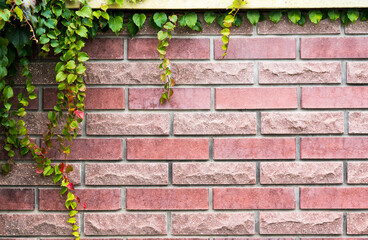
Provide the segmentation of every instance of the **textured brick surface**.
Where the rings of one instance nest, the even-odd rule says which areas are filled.
[[[215,103],[216,109],[297,109],[297,88],[217,88],[215,94]]]
[[[368,162],[349,162],[347,166],[347,182],[350,184],[367,184],[368,182]]]
[[[0,210],[34,210],[35,208],[35,190],[33,189],[27,189],[5,188],[0,188]]]
[[[244,138],[240,139],[234,138],[220,138],[218,139],[214,139],[214,159],[218,160],[225,159],[295,159],[296,149],[295,139],[291,138],[265,139],[267,138]]]
[[[347,213],[347,234],[355,235],[360,234],[368,234],[368,213],[354,213],[351,212]]]
[[[180,185],[188,185],[217,184],[221,185],[234,184],[256,184],[256,167],[254,163],[173,163],[173,184]]]
[[[337,62],[271,62],[259,62],[259,83],[262,84],[326,84],[341,83],[341,63]]]
[[[364,62],[348,62],[347,65],[347,83],[350,84],[367,84],[368,82],[368,74],[366,70],[368,67],[368,63]]]
[[[172,231],[173,235],[231,235],[247,235],[254,234],[254,213],[172,213]]]
[[[127,189],[126,196],[126,206],[128,210],[204,210],[209,208],[209,194],[208,189],[195,189],[191,188],[185,189],[181,188],[171,189],[164,189]]]
[[[9,101],[13,103],[12,108],[13,109],[15,109],[16,108],[18,103],[19,103],[18,99],[18,95],[21,94],[22,94],[26,97],[28,97],[28,94],[25,88],[13,88],[13,91],[14,97]],[[25,107],[26,110],[36,110],[38,109],[39,97],[39,90],[36,88],[34,92],[36,94],[37,98],[32,100],[28,99],[28,106]]]
[[[295,209],[295,197],[293,188],[215,188],[213,191],[213,205],[214,209]]]
[[[174,135],[220,135],[243,134],[248,135],[257,133],[257,119],[255,113],[182,113],[174,115]]]
[[[340,162],[265,162],[260,164],[260,180],[261,184],[343,184],[343,164]]]
[[[338,234],[342,234],[342,227],[343,217],[342,213],[334,212],[260,212],[260,234],[313,234],[317,235],[328,234],[334,235]]]
[[[350,112],[349,115],[349,133],[352,134],[363,134],[368,133],[368,113],[366,112]]]
[[[96,38],[92,40],[87,40],[86,44],[82,51],[84,51],[89,55],[90,59],[123,59],[124,57],[124,39],[122,38]]]
[[[358,20],[354,23],[355,24],[351,23],[346,26],[345,27],[345,34],[367,34],[368,32],[368,27],[365,21],[362,21]]]

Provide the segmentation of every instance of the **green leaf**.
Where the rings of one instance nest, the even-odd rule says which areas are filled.
[[[6,99],[8,99],[12,97],[13,97],[13,91],[12,87],[8,86],[6,86],[3,91],[3,94]]]
[[[61,180],[62,176],[62,174],[55,174],[54,178],[53,179],[54,184],[55,184],[59,181]]]
[[[365,9],[361,11],[360,17],[360,21],[367,21],[368,19],[368,9]]]
[[[216,18],[216,14],[213,12],[205,12],[204,14],[204,18],[205,22],[209,25],[213,23]]]
[[[288,17],[292,23],[293,22],[294,24],[298,24],[298,22],[301,18],[302,15],[300,10],[290,10],[288,13]]]
[[[80,26],[76,31],[76,33],[80,36],[84,38],[88,38],[88,31],[86,27],[84,26]]]
[[[9,163],[6,163],[2,165],[1,168],[1,172],[4,174],[8,174],[10,171],[11,167]]]
[[[117,16],[115,17],[110,17],[110,19],[108,23],[109,24],[109,28],[118,36],[119,31],[123,28],[123,18],[121,16]]]
[[[77,74],[82,74],[86,71],[86,67],[82,64],[78,64],[77,69],[76,67]]]
[[[243,20],[242,16],[238,15],[235,16],[234,24],[233,22],[234,26],[239,27],[240,27],[243,21]]]
[[[73,210],[69,212],[69,216],[71,217],[75,216],[78,212],[79,211]]]
[[[11,15],[10,11],[7,9],[1,9],[0,12],[0,19],[2,19],[7,22],[7,20],[8,22]]]
[[[88,59],[89,61],[89,57],[87,53],[83,52],[79,52],[78,55],[78,61],[83,62],[87,61]]]
[[[81,10],[77,11],[76,10],[76,15],[80,16],[81,17],[88,18],[92,19],[93,18],[92,13],[92,9],[88,6],[83,6],[83,8]]]
[[[186,13],[185,16],[185,22],[188,27],[192,28],[196,25],[197,21],[198,18],[196,13],[190,12],[192,13]]]
[[[164,27],[163,26],[167,21],[167,15],[165,13],[161,12],[156,12],[153,16],[154,23],[160,28]]]
[[[318,24],[322,19],[323,17],[323,13],[319,10],[310,10],[309,13],[309,17],[312,23]]]
[[[271,11],[269,14],[269,19],[275,23],[279,22],[281,20],[282,16],[282,12],[279,10],[273,10],[275,11]]]
[[[130,20],[127,25],[127,29],[130,35],[133,37],[138,33],[139,29],[135,23],[134,24],[133,20]]]
[[[59,72],[56,76],[56,82],[60,82],[64,81],[67,77],[67,75],[63,72]]]
[[[80,228],[76,225],[73,225],[72,229],[73,227],[73,231],[75,231]]]
[[[179,19],[179,23],[182,28],[186,27],[185,16],[183,15],[184,16],[180,16]]]
[[[76,67],[75,61],[73,60],[71,60],[67,62],[66,67],[68,69],[75,69]]]
[[[47,166],[44,168],[43,175],[43,176],[47,176],[51,175],[54,171],[54,170],[51,166]]]
[[[173,23],[176,24],[176,23],[178,19],[177,15],[174,14],[174,15],[169,16],[169,20]]]
[[[74,194],[73,194],[70,192],[68,192],[67,200],[65,201],[73,201],[75,198]]]
[[[75,218],[71,218],[66,222],[73,224],[75,224],[76,223],[76,219]]]
[[[132,19],[135,24],[139,29],[139,30],[143,27],[144,23],[145,25],[146,15],[142,13],[140,14],[137,13],[133,15]]]
[[[247,12],[247,17],[251,24],[253,24],[255,27],[256,25],[259,21],[260,20],[260,16],[261,16],[259,11],[257,10],[251,10]]]
[[[355,9],[350,9],[347,11],[347,15],[350,21],[354,23],[356,22],[357,19],[358,21],[359,15],[359,11]]]
[[[69,50],[63,55],[64,61],[68,61],[75,56],[75,51],[70,49],[71,50]],[[60,72],[59,71],[62,66],[64,66],[62,62],[59,62],[56,67],[55,70],[56,68],[56,72]]]
[[[15,48],[19,51],[26,45],[28,44],[30,45],[31,43],[29,31],[25,28],[17,27],[19,28],[12,28],[6,32],[6,38],[13,44]]]
[[[23,12],[18,6],[14,8],[14,11],[20,20],[21,22],[23,19]]]
[[[69,84],[75,83],[73,82],[77,79],[77,75],[73,74],[69,74],[67,78],[68,85]]]
[[[158,36],[158,40],[161,41],[162,41],[168,37],[168,33],[167,32],[159,31],[157,35]]]
[[[298,21],[298,25],[303,26],[304,26],[305,23],[307,18],[306,17],[303,13],[301,17],[302,18]]]
[[[79,236],[79,232],[72,232],[73,235],[78,238]]]
[[[337,20],[340,16],[339,11],[334,9],[333,10],[329,10],[328,13],[329,18],[333,21]]]
[[[39,40],[40,45],[41,44],[45,44],[49,42],[51,40],[46,36],[48,35],[45,34],[41,35],[41,36]]]

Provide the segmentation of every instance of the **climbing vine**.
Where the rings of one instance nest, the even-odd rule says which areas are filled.
[[[80,198],[74,194],[74,186],[68,175],[74,168],[65,162],[55,165],[47,155],[49,149],[56,148],[68,159],[70,152],[70,144],[77,136],[77,131],[84,117],[84,102],[86,87],[84,80],[86,73],[85,63],[89,58],[88,54],[83,51],[86,39],[95,37],[98,32],[111,30],[117,35],[126,28],[132,38],[146,25],[147,17],[144,13],[134,13],[125,17],[123,12],[119,10],[112,11],[108,9],[111,4],[124,4],[123,0],[110,0],[98,10],[92,10],[85,0],[81,0],[81,6],[76,10],[67,9],[64,0],[0,0],[0,93],[0,124],[4,131],[4,149],[7,153],[9,159],[0,168],[1,173],[6,174],[10,172],[15,159],[29,154],[37,163],[36,172],[45,176],[53,176],[54,183],[60,185],[60,195],[66,195],[65,207],[70,210],[68,221],[72,226],[74,236],[79,239],[78,225],[75,218],[77,205],[82,203]],[[34,46],[38,46],[41,51],[39,56],[56,55],[59,60],[55,68],[56,76],[55,80],[58,85],[57,101],[53,110],[48,113],[48,131],[43,134],[43,143],[40,147],[29,137],[25,122],[21,119],[26,115],[26,108],[31,100],[36,99],[35,88],[32,84],[32,75],[28,68],[29,58],[33,56]],[[166,55],[173,32],[178,25],[189,28],[195,31],[202,31],[202,24],[196,13],[190,12],[179,14],[168,14],[164,12],[156,12],[149,19],[150,25],[158,31],[157,36],[159,42],[157,48],[162,63],[158,67],[162,70],[161,79],[164,85],[164,91],[159,100],[162,104],[170,99],[174,92],[175,81],[172,74],[170,61]],[[279,22],[284,14],[293,23],[303,26],[308,17],[312,23],[318,24],[322,20],[328,18],[334,21],[340,18],[344,25],[359,20],[368,21],[368,10],[351,10],[310,10],[307,14],[299,10],[278,10],[270,11],[267,15],[269,19],[275,23]],[[246,2],[242,0],[234,0],[228,12],[220,14],[213,12],[204,12],[204,21],[210,26],[217,18],[217,23],[222,27],[223,57],[225,57],[229,46],[231,27],[240,27],[244,19],[238,14],[240,9]],[[259,22],[267,19],[261,11],[251,10],[245,14],[251,24],[255,25]],[[25,81],[25,92],[17,93],[14,88],[15,83],[14,78],[20,75]],[[60,133],[57,129],[62,121],[65,122]]]

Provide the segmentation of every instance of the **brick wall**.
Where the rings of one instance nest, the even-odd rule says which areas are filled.
[[[343,28],[339,22],[323,21],[317,26],[307,22],[305,27],[296,26],[284,19],[279,23],[263,22],[254,27],[247,23],[233,31],[227,60],[219,60],[222,54],[219,27],[203,24],[204,30],[201,34],[179,29],[169,47],[168,57],[173,59],[173,73],[178,85],[171,102],[164,105],[158,104],[162,87],[160,81],[154,31],[147,26],[133,41],[124,33],[118,37],[107,33],[88,43],[86,49],[93,60],[88,62],[86,117],[72,148],[70,160],[75,169],[71,176],[76,185],[78,195],[86,201],[87,209],[78,215],[82,238],[126,239],[131,240],[159,238],[202,239],[225,240],[233,237],[279,239],[311,239],[329,237],[344,239],[368,236],[368,137],[368,62],[368,24],[359,22]],[[0,238],[24,238],[28,239],[69,238],[71,231],[63,203],[51,179],[36,175],[33,162],[27,157],[20,159],[9,176],[0,176]],[[54,59],[32,61],[31,67],[38,90],[38,100],[33,101],[26,119],[30,134],[41,145],[41,134],[46,130],[47,112],[56,101],[54,75]],[[64,157],[51,150],[50,154],[57,164]]]

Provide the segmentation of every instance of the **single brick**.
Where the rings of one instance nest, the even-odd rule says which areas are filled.
[[[36,168],[37,164],[25,163],[18,163],[11,167],[11,173],[6,175],[0,174],[0,185],[19,186],[17,185],[25,186],[42,185],[40,186],[47,185],[55,185],[52,178],[46,178],[41,174],[36,174]],[[81,182],[81,175],[80,164],[72,163],[73,171],[68,174],[69,180],[75,184],[73,185],[79,185]]]
[[[347,215],[347,234],[356,235],[364,234],[368,234],[368,213],[350,212],[348,212]]]
[[[325,108],[334,109],[345,109],[364,108],[368,108],[368,98],[366,97],[368,93],[368,87],[302,87],[302,98],[301,100],[302,108],[309,109],[327,109]]]
[[[172,234],[175,235],[251,235],[255,233],[255,218],[254,213],[250,212],[243,212],[241,213],[172,213]]]
[[[344,134],[344,112],[262,112],[261,115],[261,133],[264,134]]]
[[[218,160],[231,159],[295,159],[296,155],[296,142],[294,138],[238,138],[215,138],[214,141],[214,159]]]
[[[164,90],[160,88],[130,88],[129,91],[129,109],[210,109],[211,105],[211,92],[210,88],[178,88],[173,90],[174,94],[171,98],[169,102],[167,101],[163,104],[160,103],[160,98]]]
[[[317,35],[324,34],[338,34],[341,32],[340,25],[340,21],[333,21],[329,19],[325,19],[320,21],[318,25],[311,22],[307,16],[305,25],[303,26],[298,25],[291,22],[285,14],[279,22],[275,24],[275,23],[270,20],[262,21],[257,24],[258,30],[258,34],[319,34]]]
[[[349,128],[349,134],[363,134],[368,133],[368,113],[366,112],[350,112],[349,115],[349,125],[348,130]]]
[[[302,234],[319,235],[326,234],[335,235],[343,233],[343,214],[338,212],[260,212],[260,234],[276,234],[285,235]]]
[[[368,203],[366,200],[368,197],[368,188],[356,187],[343,187],[323,187],[313,188],[302,187],[300,190],[300,208],[303,209],[368,209]]]
[[[121,209],[121,189],[76,189],[74,193],[77,196],[87,205],[85,209],[82,204],[78,204],[77,210],[118,210]],[[60,197],[60,189],[39,189],[39,210],[44,211],[54,211],[67,210],[65,207],[65,202],[67,197],[66,193],[63,197]]]
[[[251,134],[255,135],[257,132],[257,118],[256,113],[179,113],[174,115],[174,135],[218,135],[247,134]]]
[[[35,85],[41,85],[56,84],[56,80],[55,82],[56,76],[55,69],[56,63],[54,62],[32,62],[32,60],[29,64],[29,70],[32,74],[32,83]],[[22,84],[22,85],[26,84],[26,78],[22,76],[21,75],[21,71],[18,71],[16,76],[14,79],[15,84]]]
[[[127,210],[205,210],[209,208],[209,193],[208,189],[190,188],[175,188],[165,189],[161,188],[151,189],[144,189],[140,188],[132,189],[128,188],[126,192],[126,206]]]
[[[219,185],[252,184],[256,184],[256,164],[248,162],[236,162],[222,163],[216,162],[218,163],[173,163],[173,184],[178,185]]]
[[[368,159],[368,138],[360,137],[339,137],[326,137],[324,138],[303,138],[300,140],[301,148],[301,158],[304,159],[360,159]]]
[[[84,51],[89,55],[90,59],[124,59],[124,38],[96,38],[94,39],[88,40],[87,39],[85,47],[81,50]]]
[[[162,213],[153,214],[149,213],[105,213],[86,213],[84,218],[85,230],[85,235],[107,235],[111,236],[118,235],[141,235],[145,236],[152,235],[166,235],[167,232],[166,227],[166,214]]]
[[[259,62],[259,83],[262,84],[328,84],[341,83],[341,62]]]
[[[345,58],[368,58],[368,37],[317,37],[315,38],[301,38],[300,55],[302,59],[322,59]]]
[[[193,139],[187,138],[185,139],[127,139],[127,159],[130,160],[209,160],[209,139]]]
[[[26,189],[4,188],[0,188],[0,210],[34,210],[35,208],[35,190],[33,189]]]
[[[86,109],[101,110],[125,109],[125,92],[124,88],[87,88],[86,92],[85,103]],[[49,110],[53,109],[56,103],[57,99],[57,89],[53,88],[45,88],[43,91],[43,110]]]
[[[87,127],[86,129],[87,135],[169,135],[170,127],[170,118],[169,114],[165,113],[160,114],[142,113],[87,113]]]
[[[358,20],[354,23],[350,23],[346,26],[345,27],[345,34],[367,34],[368,32],[368,27],[365,21],[362,21]]]
[[[168,163],[147,163],[149,164],[136,163],[132,164],[126,163],[122,164],[85,164],[85,181],[86,185],[168,185]]]
[[[347,173],[347,183],[350,184],[368,184],[368,163],[366,162],[348,162]]]
[[[343,162],[265,162],[260,164],[260,183],[263,184],[343,184]]]
[[[70,146],[70,151],[69,160],[121,160],[123,157],[123,143],[122,139],[104,139],[100,138],[96,139],[84,139],[78,138],[80,139],[74,139]],[[58,153],[58,149],[54,148],[49,151],[48,156],[53,159],[58,160],[65,160],[65,154]],[[53,142],[56,144],[56,141]]]
[[[220,209],[284,209],[295,209],[296,204],[295,199],[294,188],[214,188],[213,191],[213,209]]]
[[[368,75],[367,71],[366,71],[368,67],[368,63],[364,62],[348,62],[347,65],[347,83],[350,84],[367,84],[368,82]]]
[[[296,38],[235,38],[237,37],[231,39],[231,43],[229,46],[225,59],[296,59]],[[215,54],[215,59],[222,59],[224,51],[222,49],[222,41],[219,37],[214,40]]]
[[[69,216],[63,213],[64,214],[0,214],[0,235],[3,236],[67,236],[71,236],[71,225],[67,221],[69,218]],[[79,219],[76,215],[77,224],[79,225]]]
[[[179,39],[174,39],[176,38],[170,40],[170,47],[168,47],[166,57],[169,59],[210,59],[210,39],[205,38]],[[128,41],[128,59],[159,59],[159,54],[157,50],[157,46],[159,42],[156,38],[136,38]]]
[[[297,92],[297,88],[287,88],[217,88],[215,92],[215,103],[216,109],[295,109],[298,107]]]

